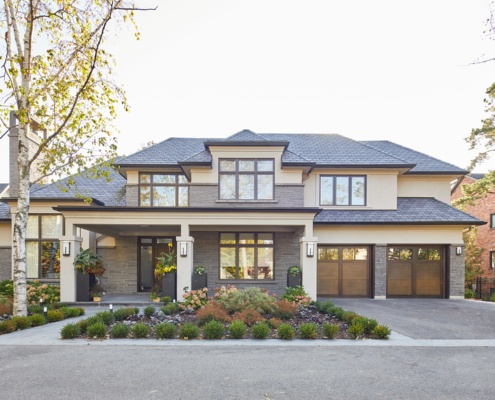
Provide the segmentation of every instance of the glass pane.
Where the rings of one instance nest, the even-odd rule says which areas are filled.
[[[60,245],[58,241],[52,241],[50,242],[42,242],[42,251],[41,255],[42,269],[42,278],[60,278]]]
[[[28,218],[26,232],[26,238],[31,239],[37,239],[39,238],[39,234],[38,215],[28,215]]]
[[[172,186],[167,186],[163,187],[153,187],[153,207],[175,207],[175,193],[176,187]]]
[[[233,160],[221,160],[220,163],[220,171],[235,171],[235,161]]]
[[[151,181],[151,175],[149,174],[140,174],[140,183],[143,184],[149,184]]]
[[[412,256],[413,252],[412,249],[403,248],[401,249],[400,250],[400,260],[412,260]]]
[[[254,171],[254,160],[240,160],[238,161],[239,165],[239,171]]]
[[[141,241],[141,243],[146,244],[150,244],[152,243],[152,239],[150,238],[142,238]]]
[[[271,233],[260,233],[259,235],[258,233],[258,238],[257,243],[260,244],[273,244],[273,234]]]
[[[390,248],[388,249],[387,258],[389,260],[399,260],[400,258],[400,249],[396,248]]]
[[[355,255],[355,249],[353,248],[344,248],[343,251],[343,260],[354,260],[355,258],[354,253]]]
[[[236,197],[235,181],[236,177],[235,175],[220,175],[220,199],[235,199]]]
[[[140,248],[140,291],[151,291],[153,284],[153,270],[154,268],[152,260],[152,245],[145,246],[147,245],[142,245]]]
[[[257,279],[273,279],[273,248],[258,248],[258,274]]]
[[[364,205],[365,203],[365,181],[364,177],[352,177],[352,205]]]
[[[239,175],[238,180],[239,178],[239,199],[254,199],[254,175]]]
[[[150,187],[148,186],[141,186],[140,189],[140,206],[151,206],[151,194]]]
[[[236,234],[234,233],[221,233],[220,236],[220,243],[223,244],[235,244],[236,242]]]
[[[272,160],[258,160],[257,163],[257,170],[260,171],[274,171],[274,161]]]
[[[220,247],[220,279],[236,279],[236,267],[235,269],[236,261],[236,249],[233,247]]]
[[[259,200],[266,199],[273,199],[273,175],[258,175],[258,186],[257,190],[258,190],[257,197]]]
[[[59,238],[62,234],[62,215],[43,215],[41,221],[42,238]]]
[[[428,260],[428,249],[425,249],[421,248],[419,249],[418,250],[418,259],[421,260]]]
[[[337,248],[318,247],[318,258],[319,260],[332,261],[336,261],[339,259],[339,255],[338,248]]]
[[[440,252],[438,249],[429,249],[429,260],[439,261],[441,259]]]
[[[173,243],[173,240],[169,238],[157,238],[157,244],[167,244],[168,246],[168,243]]]
[[[243,233],[239,235],[239,243],[242,244],[253,244],[255,243],[254,238],[254,233]]]
[[[332,177],[321,177],[320,180],[320,204],[323,205],[333,205],[333,184],[334,178]]]
[[[178,178],[178,183],[181,184],[185,184],[189,181],[187,181],[187,177],[184,175],[179,175]]]
[[[26,252],[27,274],[27,278],[39,278],[39,261],[38,242],[26,242]]]
[[[349,205],[349,178],[347,177],[336,177],[336,205]]]
[[[188,205],[188,187],[178,187],[178,191],[179,197],[178,202],[179,202],[178,206],[181,207],[187,207]]]
[[[239,250],[239,279],[255,279],[254,262],[254,248],[240,247]]]
[[[154,174],[153,177],[153,183],[158,184],[174,184],[176,181],[176,176],[174,175],[168,175],[158,174]]]
[[[367,248],[356,248],[355,251],[355,260],[367,260],[368,252]]]

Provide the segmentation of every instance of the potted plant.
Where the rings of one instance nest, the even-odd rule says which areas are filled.
[[[102,299],[102,297],[104,294],[103,290],[101,286],[97,284],[91,290],[91,295],[93,299],[94,302],[100,302]]]
[[[192,290],[198,290],[207,287],[207,275],[206,270],[204,266],[200,265],[195,268],[193,272],[192,283]]]
[[[287,276],[287,286],[290,287],[302,286],[302,272],[299,266],[292,266],[288,269]]]
[[[172,299],[176,299],[176,273],[177,269],[176,264],[176,258],[172,243],[168,243],[168,252],[164,252],[160,253],[160,257],[156,257],[157,261],[155,267],[154,274],[157,279],[161,279],[162,283],[162,292],[164,296],[168,296],[172,298]]]
[[[90,301],[90,289],[95,285],[96,277],[102,276],[105,271],[103,264],[98,255],[94,254],[90,248],[86,249],[81,248],[80,253],[74,257],[74,267],[78,272],[76,282],[76,291],[77,301]]]
[[[160,301],[160,298],[159,293],[160,289],[158,286],[154,286],[150,294],[150,298],[153,302],[157,302],[156,303]]]

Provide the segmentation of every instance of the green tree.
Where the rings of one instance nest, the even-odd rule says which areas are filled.
[[[471,288],[474,281],[478,276],[482,276],[484,272],[481,265],[482,262],[481,257],[485,249],[478,247],[476,239],[477,239],[477,228],[473,228],[464,232],[463,237],[465,245],[465,288]]]
[[[130,23],[135,27],[133,16],[137,9],[132,1],[118,0],[3,0],[2,21],[0,27],[4,39],[2,92],[7,106],[4,110],[3,119],[4,126],[9,113],[14,113],[19,137],[17,165],[18,169],[18,182],[17,205],[13,218],[14,315],[26,315],[26,258],[25,235],[30,202],[30,188],[32,184],[83,170],[95,165],[107,165],[116,154],[116,141],[111,123],[115,117],[118,107],[128,108],[125,95],[121,88],[110,79],[115,61],[105,47],[105,42],[109,29],[123,23]],[[38,148],[30,153],[28,137],[35,131],[46,132]]]

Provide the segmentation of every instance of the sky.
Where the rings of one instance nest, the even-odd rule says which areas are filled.
[[[158,6],[156,11],[138,12],[136,17],[142,40],[136,41],[130,28],[113,29],[106,44],[116,57],[115,80],[123,84],[131,107],[131,113],[121,112],[115,123],[119,131],[119,153],[129,155],[150,141],[159,142],[170,137],[208,137],[225,138],[245,128],[258,133],[337,133],[356,140],[389,140],[465,168],[475,153],[469,152],[465,139],[485,115],[483,101],[487,87],[495,81],[494,63],[473,64],[476,60],[495,57],[495,43],[484,35],[491,0],[348,0],[139,0],[141,6]],[[8,181],[8,141],[6,137],[0,141],[0,183]],[[475,171],[493,169],[494,159]]]

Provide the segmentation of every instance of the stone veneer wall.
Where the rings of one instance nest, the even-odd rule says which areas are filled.
[[[110,294],[126,294],[137,293],[137,241],[135,237],[128,237],[124,238],[116,238],[116,245],[115,249],[99,248],[96,253],[100,255],[106,270],[102,278],[102,285],[106,292]]]
[[[387,278],[386,275],[387,253],[387,245],[375,245],[374,250],[374,297],[377,298],[382,299],[386,297],[386,282]]]
[[[11,248],[3,247],[1,248],[0,249],[0,281],[10,279],[8,280],[12,279],[12,252]]]
[[[446,279],[450,279],[450,290],[448,294],[450,298],[464,298],[464,294],[465,288],[464,289],[465,273],[465,249],[463,244],[459,245],[453,245],[447,246],[447,251],[449,255],[450,263],[450,276],[447,276]],[[456,255],[456,247],[462,247],[462,255]]]
[[[134,185],[128,184],[126,186],[126,206],[130,207],[137,206],[138,206],[138,185]]]
[[[215,288],[224,285],[232,284],[239,288],[254,286],[267,289],[271,293],[283,294],[287,285],[287,269],[293,265],[300,265],[300,251],[299,238],[293,233],[275,233],[274,244],[275,269],[274,273],[275,279],[270,281],[258,280],[247,283],[236,281],[235,282],[223,281],[219,279],[219,232],[192,232],[191,235],[194,239],[194,266],[203,265],[207,271],[208,277],[208,288],[211,294]]]

